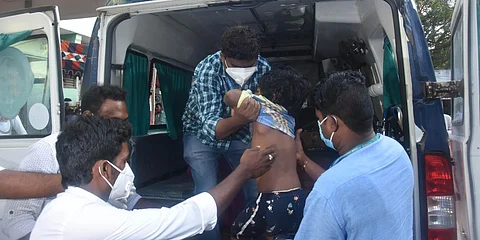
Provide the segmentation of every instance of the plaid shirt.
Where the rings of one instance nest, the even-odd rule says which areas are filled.
[[[251,142],[251,134],[249,130],[248,125],[244,126],[238,131],[226,139],[216,140],[216,126],[218,121],[231,116],[231,109],[224,103],[223,98],[227,91],[233,89],[250,90],[256,93],[258,86],[258,82],[262,75],[270,70],[270,66],[265,59],[259,56],[258,59],[257,70],[253,77],[241,87],[227,75],[221,62],[220,52],[208,56],[201,62],[197,66],[194,73],[194,80],[182,120],[184,132],[192,133],[205,145],[212,147],[224,149],[228,149],[232,139],[238,139],[247,144]]]

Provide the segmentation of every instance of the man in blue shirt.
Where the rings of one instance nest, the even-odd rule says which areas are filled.
[[[414,182],[412,166],[408,156],[400,144],[391,138],[375,134],[373,130],[373,119],[374,113],[373,106],[365,85],[365,79],[359,72],[346,71],[332,74],[314,88],[309,102],[316,108],[320,135],[326,146],[338,151],[340,157],[333,162],[330,168],[326,171],[312,161],[304,154],[299,135],[301,130],[297,132],[297,161],[311,177],[318,177],[312,191],[307,199],[302,222],[295,238],[303,240],[315,239],[413,239],[413,190]]]
[[[207,191],[217,184],[218,159],[222,154],[230,166],[234,168],[239,165],[240,158],[244,152],[250,146],[251,136],[248,124],[252,122],[257,118],[260,108],[259,103],[253,100],[245,102],[233,112],[223,101],[224,96],[229,90],[234,89],[257,91],[259,80],[263,74],[270,70],[270,66],[265,59],[259,56],[261,48],[260,38],[255,31],[245,26],[236,26],[227,30],[222,37],[222,50],[207,57],[199,63],[194,72],[194,79],[183,117],[184,138],[183,136],[185,161],[189,164],[195,184],[195,194]],[[247,201],[255,199],[257,195],[256,180],[250,180],[244,187],[244,195]],[[220,239],[220,234],[217,227],[215,231],[207,232],[203,235],[205,239],[211,240]]]

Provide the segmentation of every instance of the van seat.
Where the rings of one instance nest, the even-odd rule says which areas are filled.
[[[139,189],[136,192],[146,199],[167,200],[180,202],[191,196],[193,192],[194,186],[193,181],[186,171],[178,175],[169,178],[165,180],[160,181]]]
[[[131,166],[132,170],[135,174],[135,186],[139,189],[168,178],[179,173],[185,172],[187,165],[183,158],[183,145],[182,140],[174,140],[169,137],[168,134],[154,134],[150,135],[136,136],[132,138],[135,143],[135,149],[133,152],[131,160]]]

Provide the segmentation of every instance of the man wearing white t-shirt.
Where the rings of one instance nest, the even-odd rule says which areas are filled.
[[[51,195],[44,195],[51,197],[46,197],[16,200],[8,200],[3,214],[2,231],[11,239],[27,239],[35,224],[35,222],[43,208],[50,201],[55,198],[55,194]],[[115,118],[124,120],[128,118],[128,114],[125,102],[126,94],[124,90],[116,86],[97,86],[88,90],[82,97],[82,106],[85,115],[90,115],[101,116],[105,118]],[[59,174],[59,168],[56,156],[55,144],[57,140],[58,132],[40,140],[31,146],[29,148],[26,155],[20,164],[19,171],[36,172],[50,174]],[[133,209],[136,205],[140,206],[144,200],[137,202],[142,198],[137,194],[133,194],[126,203],[128,209]],[[45,175],[44,178],[54,178],[58,181],[60,178],[53,175]],[[60,182],[50,186],[60,185]],[[47,186],[50,181],[46,181]],[[60,186],[56,189],[62,189]]]
[[[71,123],[59,136],[56,144],[58,161],[62,177],[62,185],[67,188],[65,192],[60,194],[44,208],[31,234],[31,239],[135,239],[183,239],[213,229],[217,221],[217,217],[228,205],[245,182],[249,179],[261,176],[271,167],[275,154],[273,148],[247,150],[243,155],[239,166],[219,185],[208,191],[195,196],[171,208],[134,210],[130,211],[114,207],[106,202],[115,201],[119,199],[128,199],[133,185],[134,175],[127,162],[130,154],[128,147],[129,140],[131,136],[131,127],[128,122],[117,119],[108,119],[90,116],[83,116]]]

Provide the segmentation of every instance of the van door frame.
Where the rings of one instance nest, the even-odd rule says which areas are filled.
[[[422,239],[424,233],[421,233],[421,226],[426,226],[426,217],[422,212],[423,205],[419,199],[425,198],[425,192],[422,197],[419,189],[423,181],[419,176],[417,149],[415,138],[415,129],[410,126],[409,123],[414,124],[412,82],[410,74],[407,39],[400,11],[403,1],[393,0],[384,0],[391,8],[393,17],[395,36],[395,54],[399,73],[400,87],[402,103],[402,109],[407,117],[403,117],[403,126],[404,136],[403,147],[409,155],[411,159],[415,173],[414,214],[414,236],[418,239]],[[140,6],[154,6],[162,11],[179,10],[174,8],[168,9],[168,2],[162,3],[163,2],[153,3],[144,2],[136,4],[127,4],[132,9],[123,9],[119,6],[99,8],[101,22],[100,33],[100,42],[104,39],[105,44],[100,43],[99,60],[97,83],[99,85],[108,85],[111,81],[112,50],[113,50],[114,31],[118,24],[132,16],[130,13],[125,13],[126,10],[140,9]],[[182,10],[194,8],[198,8],[207,7],[211,4],[226,2],[222,0],[212,1],[199,0],[194,4],[186,4],[187,8],[179,8]],[[100,59],[103,56],[105,57],[105,62]],[[149,12],[154,11],[149,8]],[[182,4],[176,4],[177,6]]]
[[[415,139],[415,129],[410,124],[415,124],[413,108],[413,92],[412,87],[413,85],[410,72],[410,66],[407,36],[404,27],[403,17],[399,11],[402,6],[398,6],[396,0],[385,0],[391,7],[393,17],[395,40],[395,53],[397,62],[400,85],[400,89],[402,108],[405,117],[403,119],[403,125],[404,139],[403,146],[410,158],[411,159],[414,173],[414,211],[413,215],[414,219],[413,233],[414,239],[423,239],[423,236],[426,236],[426,231],[422,231],[422,226],[426,226],[426,218],[423,213],[425,204],[420,200],[426,198],[425,191],[421,192],[421,187],[423,183],[423,178],[420,174],[419,162],[417,152],[417,147]]]
[[[468,65],[468,80],[469,84],[464,84],[470,86],[469,99],[470,127],[470,140],[468,156],[468,161],[470,165],[469,171],[471,178],[471,185],[468,186],[472,196],[474,196],[474,189],[477,189],[480,184],[480,176],[477,174],[480,170],[479,158],[480,154],[480,85],[479,81],[480,77],[480,68],[479,31],[478,19],[480,16],[480,2],[477,0],[469,0],[469,5],[464,8],[469,10],[469,16],[467,20],[468,24],[468,32],[467,34],[469,42],[468,46],[469,50],[467,51],[469,59]],[[473,232],[472,239],[476,239],[480,238],[480,217],[479,200],[478,199],[472,199],[472,205],[470,209],[474,210],[472,215],[473,222],[471,222],[472,226],[471,228]]]
[[[51,17],[53,18],[52,24],[53,32],[50,36],[54,39],[48,39],[49,35],[46,33],[49,46],[49,60],[54,54],[55,58],[55,64],[51,64],[51,59],[49,62],[48,72],[52,80],[57,74],[57,79],[58,88],[56,89],[51,88],[51,94],[50,98],[51,104],[51,109],[52,133],[58,132],[62,127],[65,119],[64,110],[61,106],[64,105],[62,65],[61,61],[60,40],[60,31],[59,27],[60,19],[59,14],[58,7],[54,6],[43,6],[45,7],[28,8],[24,9],[20,9],[15,11],[0,13],[0,20],[3,18],[26,14],[41,13],[51,13]],[[60,117],[59,119],[54,117],[54,112]],[[56,71],[52,71],[51,68],[55,67],[56,64]],[[56,74],[50,74],[54,72],[56,72]],[[48,30],[44,29],[45,33]],[[56,98],[59,101],[55,101]]]
[[[454,56],[455,52],[454,43],[454,34],[458,24],[462,20],[463,28],[462,38],[463,46],[463,91],[462,95],[463,99],[463,122],[459,123],[453,121],[455,112],[453,112],[454,104],[452,103],[452,150],[455,163],[454,172],[456,199],[456,208],[457,224],[463,224],[458,226],[458,239],[475,239],[480,237],[480,224],[479,220],[480,212],[478,208],[478,199],[475,198],[475,189],[480,185],[480,176],[477,174],[480,169],[480,165],[478,162],[480,154],[480,116],[479,112],[480,106],[479,61],[478,16],[480,9],[478,0],[459,0],[456,4],[452,21],[451,31],[452,35],[452,55],[451,60],[452,76],[454,76],[455,67]],[[461,216],[461,221],[457,220]]]
[[[469,61],[468,56],[469,46],[468,44],[469,40],[467,36],[469,31],[468,16],[469,16],[468,5],[468,1],[459,0],[456,4],[452,18],[451,31],[452,34],[451,39],[452,51],[451,64],[452,78],[455,77],[454,71],[455,59],[454,55],[456,54],[454,44],[454,40],[455,32],[461,22],[463,30],[462,37],[463,48],[461,51],[463,62],[463,67],[462,71],[463,75],[463,79],[452,79],[455,80],[463,80],[465,84],[462,95],[463,99],[463,113],[462,122],[455,122],[455,102],[452,98],[452,133],[450,138],[452,143],[452,156],[455,162],[453,169],[454,179],[454,185],[456,197],[455,208],[456,208],[457,234],[458,239],[472,239],[474,235],[472,223],[473,223],[472,205],[470,168],[468,157],[468,144],[470,137],[470,112],[469,75]]]
[[[64,121],[64,108],[62,107],[64,103],[63,94],[63,82],[61,58],[60,45],[59,17],[58,8],[55,6],[49,6],[45,7],[31,8],[4,13],[0,13],[0,21],[4,20],[11,21],[18,21],[17,25],[13,26],[6,24],[0,27],[0,32],[7,33],[17,32],[27,30],[35,30],[42,29],[47,39],[48,47],[48,68],[47,73],[50,80],[50,109],[51,133],[55,133],[60,131]],[[20,149],[25,148],[37,141],[39,137],[44,137],[41,135],[27,135],[23,136],[10,136],[6,138],[0,138],[0,144],[2,149]],[[23,18],[35,18],[39,16],[31,16],[35,14],[44,14],[46,23],[32,23]],[[12,18],[7,20],[6,18]]]
[[[42,29],[47,40],[48,48],[48,64],[47,72],[50,82],[50,111],[51,133],[55,133],[60,131],[64,122],[64,116],[63,81],[60,46],[59,15],[58,8],[53,5],[48,7],[28,8],[10,12],[0,13],[0,21],[4,24],[0,26],[0,32],[5,33],[10,33],[28,30],[37,30]],[[1,164],[0,168],[15,169],[23,158],[29,146],[37,141],[42,135],[27,135],[23,136],[10,136],[0,139]],[[0,212],[4,212],[5,200],[0,200]],[[0,239],[8,237],[0,232]],[[4,23],[8,22],[15,21],[15,25]],[[0,223],[4,220],[0,216]],[[43,21],[33,21],[41,19]]]

